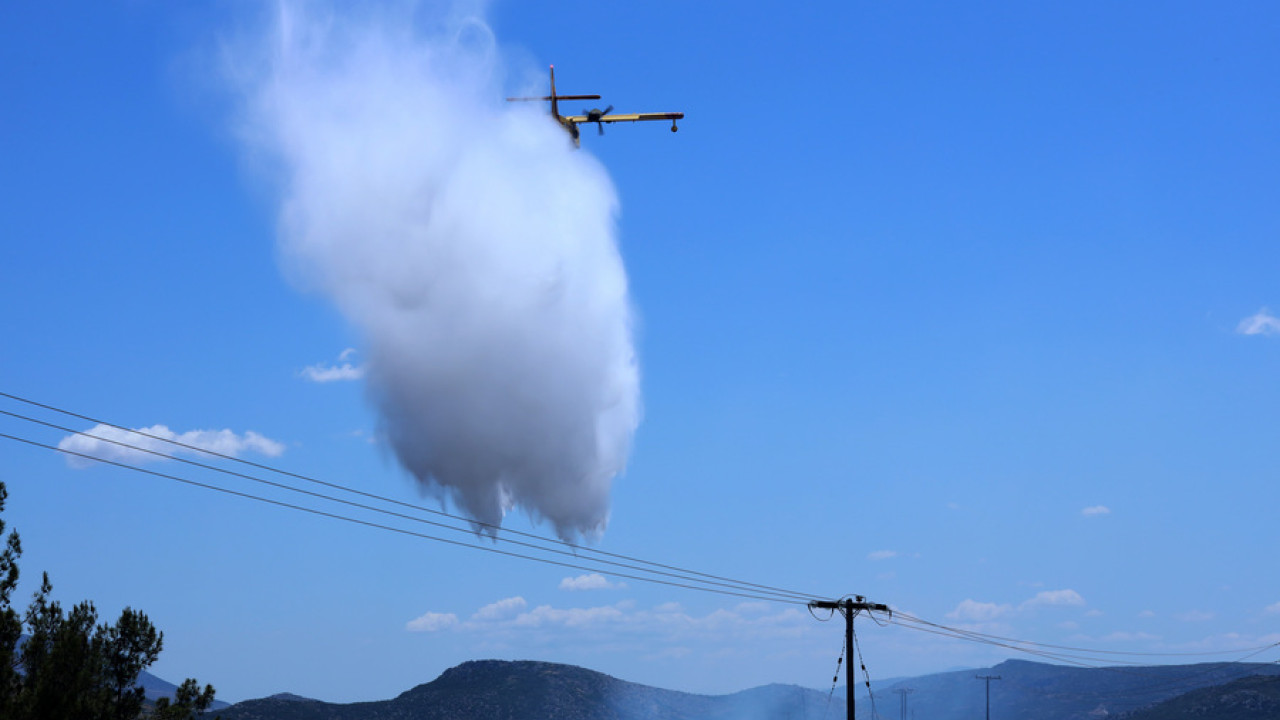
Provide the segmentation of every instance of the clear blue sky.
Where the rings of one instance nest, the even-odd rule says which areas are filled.
[[[501,49],[509,93],[554,62],[561,93],[600,93],[620,111],[685,111],[679,134],[658,123],[585,130],[582,151],[605,166],[619,195],[618,237],[631,289],[644,411],[625,473],[615,481],[602,549],[831,596],[854,592],[931,620],[1040,642],[1153,653],[1236,651],[1280,641],[1280,586],[1271,567],[1280,536],[1276,446],[1280,408],[1280,306],[1280,9],[1269,3],[1084,3],[493,3],[480,11]],[[292,279],[277,249],[279,191],[236,134],[240,100],[222,70],[227,49],[268,25],[270,8],[240,1],[197,6],[145,1],[9,6],[0,37],[0,389],[130,426],[259,433],[280,447],[246,457],[415,503],[422,498],[383,443],[362,381],[309,382],[305,368],[363,362],[363,336],[323,295]],[[573,662],[639,682],[709,693],[774,681],[823,686],[840,652],[840,632],[790,608],[636,583],[572,592],[560,584],[580,574],[314,518],[107,467],[74,468],[56,453],[0,441],[0,476],[12,495],[4,517],[24,538],[24,599],[46,569],[64,603],[92,597],[105,616],[141,607],[167,634],[158,675],[212,682],[228,701],[287,691],[334,701],[387,698],[464,660],[490,657]],[[861,621],[862,648],[872,679],[999,662],[1008,652]],[[0,417],[0,431],[56,443],[64,435]],[[517,511],[505,524],[547,534]]]

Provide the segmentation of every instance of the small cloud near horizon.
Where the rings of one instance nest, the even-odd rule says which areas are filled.
[[[1269,614],[1280,614],[1280,602],[1277,602],[1269,606],[1264,609],[1264,613]]]
[[[628,599],[614,604],[583,607],[530,606],[522,597],[511,597],[486,605],[464,620],[454,613],[427,612],[405,624],[405,631],[425,633],[445,632],[458,633],[481,640],[509,640],[521,636],[532,642],[542,642],[550,639],[595,645],[604,631],[617,634],[620,641],[639,654],[651,654],[655,647],[679,645],[695,638],[734,643],[744,641],[782,643],[789,646],[799,638],[827,637],[823,629],[815,626],[810,615],[795,608],[777,610],[768,603],[751,602],[715,609],[701,615],[687,613],[678,603],[667,602],[644,610]],[[712,655],[726,651],[718,646],[706,650]]]
[[[867,553],[868,560],[877,561],[889,559],[896,557],[900,554],[896,551],[890,550],[880,550]]]
[[[1084,508],[1081,510],[1081,514],[1086,517],[1096,517],[1111,514],[1112,510],[1108,507],[1103,505],[1097,505]]]
[[[85,455],[107,461],[135,464],[167,460],[178,454],[200,455],[202,450],[235,458],[248,451],[271,457],[279,457],[285,450],[285,445],[253,431],[238,434],[229,429],[215,430],[195,430],[179,433],[162,424],[131,430],[114,426],[100,424],[85,432],[66,436],[58,444],[59,449],[81,455],[67,455],[68,466],[81,470],[96,464],[94,460],[79,456]]]
[[[459,626],[458,617],[452,613],[440,613],[428,612],[406,623],[406,630],[413,632],[434,632]]]
[[[1021,604],[1023,608],[1042,606],[1081,606],[1087,604],[1082,596],[1074,590],[1068,589],[1044,591],[1038,593],[1032,598]]]
[[[952,619],[982,622],[993,620],[1005,615],[1012,611],[1011,605],[975,601],[971,599],[965,599],[952,611],[947,613],[947,617]]]
[[[1236,329],[1237,333],[1245,335],[1271,335],[1280,334],[1280,319],[1270,313],[1269,308],[1263,307],[1259,312],[1240,321]]]
[[[508,618],[519,613],[527,608],[527,602],[523,597],[514,596],[486,605],[475,612],[471,617],[471,621],[493,621]]]
[[[338,355],[338,364],[330,365],[319,363],[305,367],[301,372],[301,376],[306,380],[317,383],[325,383],[343,381],[355,381],[363,378],[365,371],[364,366],[354,365],[349,360],[358,352],[353,348],[347,348]]]
[[[606,590],[623,589],[627,586],[620,582],[612,582],[598,573],[593,573],[572,577],[567,577],[562,579],[558,586],[560,590],[573,591]]]

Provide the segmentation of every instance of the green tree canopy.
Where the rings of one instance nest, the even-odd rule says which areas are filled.
[[[142,612],[126,607],[114,624],[98,624],[98,612],[91,601],[82,601],[67,612],[51,597],[52,587],[47,572],[25,613],[20,614],[11,601],[18,582],[21,547],[17,533],[11,529],[0,552],[0,717],[9,720],[42,720],[56,718],[77,718],[87,720],[132,720],[147,715],[144,690],[139,684],[139,675],[157,659],[163,647],[163,636]],[[163,697],[149,715],[162,720],[182,720],[205,713],[214,700],[214,687],[206,685],[202,692],[196,680],[188,679],[179,687],[172,702]],[[8,495],[4,483],[0,482],[0,513]],[[0,517],[0,537],[6,526]]]

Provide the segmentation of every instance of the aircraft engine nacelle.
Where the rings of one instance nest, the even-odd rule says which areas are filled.
[[[678,131],[678,128],[674,120],[671,128],[671,132],[673,132],[673,133]]]

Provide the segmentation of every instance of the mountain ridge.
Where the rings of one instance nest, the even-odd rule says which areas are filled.
[[[240,702],[220,712],[222,720],[462,720],[466,718],[589,720],[683,720],[702,717],[711,720],[775,716],[775,710],[800,720],[821,720],[827,708],[827,694],[798,686],[767,685],[727,695],[703,695],[649,687],[576,666],[536,661],[474,660],[448,669],[433,681],[413,687],[390,700],[341,704],[311,701],[260,699]],[[830,718],[844,715],[844,703],[838,699],[831,699]]]
[[[283,694],[238,703],[219,712],[223,720],[462,720],[477,718],[505,720],[748,720],[783,717],[799,720],[833,720],[845,716],[844,698],[822,691],[791,685],[765,685],[725,695],[705,695],[649,687],[576,666],[536,661],[473,660],[448,669],[432,681],[415,686],[388,700],[338,704]],[[967,720],[984,715],[985,687],[974,679],[977,674],[999,675],[991,684],[991,713],[1003,720],[1099,720],[1113,716],[1143,720],[1166,720],[1165,716],[1146,717],[1138,714],[1190,692],[1218,686],[1252,676],[1280,676],[1280,668],[1273,664],[1216,663],[1136,667],[1081,668],[1010,659],[991,668],[957,670],[879,684],[872,697],[860,694],[857,701],[858,720],[869,720],[876,715],[896,715],[897,690],[913,690],[908,699],[912,714],[936,720]]]

